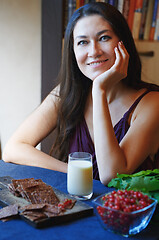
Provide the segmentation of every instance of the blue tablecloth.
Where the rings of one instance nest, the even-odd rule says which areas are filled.
[[[43,240],[79,240],[83,239],[100,240],[119,240],[126,239],[125,237],[112,233],[103,229],[98,221],[97,217],[95,215],[86,217],[63,224],[61,224],[41,229],[34,228],[22,220],[21,219],[17,219],[6,222],[0,221],[0,240],[8,240],[12,239],[21,240],[30,240],[34,239]],[[7,163],[0,160],[0,177],[5,176],[10,176],[16,179],[33,177],[36,178],[40,178],[46,183],[62,191],[67,193],[66,186],[66,174],[54,171],[36,167],[32,167]],[[135,240],[139,239],[142,240],[155,240],[159,239],[159,232],[156,226],[150,224],[147,228],[140,233],[130,238],[130,239]],[[93,185],[94,194],[92,199],[88,201],[85,201],[90,205],[92,205],[92,200],[94,198],[99,195],[106,192],[110,191],[110,189],[101,184],[100,181],[94,180]]]

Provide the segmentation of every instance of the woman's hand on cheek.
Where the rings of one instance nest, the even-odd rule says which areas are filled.
[[[119,42],[117,48],[116,46],[114,50],[115,54],[115,61],[112,67],[103,73],[99,75],[93,80],[93,84],[96,83],[98,83],[101,89],[102,89],[106,90],[110,88],[115,84],[119,82],[119,81],[127,76],[127,72],[129,60],[129,55],[122,42]]]

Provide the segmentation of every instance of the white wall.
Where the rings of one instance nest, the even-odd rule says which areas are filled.
[[[41,0],[0,0],[0,138],[2,146],[2,150],[8,139],[19,125],[26,117],[29,114],[39,105],[41,97]]]

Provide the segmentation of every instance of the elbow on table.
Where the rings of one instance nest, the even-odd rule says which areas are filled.
[[[8,147],[8,143],[4,148],[4,150],[2,152],[2,160],[6,162],[13,162],[11,161],[12,157],[11,154],[11,150],[9,146]]]
[[[112,178],[116,177],[116,175],[108,175],[110,176],[106,175],[108,176],[100,176],[100,181],[103,185],[107,186],[109,182],[110,182]]]
[[[100,173],[99,176],[100,180],[103,185],[107,186],[108,184],[112,179],[117,177],[117,174],[124,174],[122,173],[127,174],[132,174],[133,171],[129,168],[126,168],[122,169],[120,171],[120,169],[112,171],[112,173],[110,169],[109,170],[106,174],[104,171],[101,175]]]
[[[100,180],[103,185],[107,186],[108,184],[112,179],[117,177],[117,173],[121,173],[125,171],[120,171],[120,170],[115,168],[115,167],[112,169],[107,167],[107,169],[104,169],[106,170],[100,172],[99,170],[99,176]]]
[[[5,149],[2,153],[2,160],[6,162],[10,162],[9,159],[9,157]]]

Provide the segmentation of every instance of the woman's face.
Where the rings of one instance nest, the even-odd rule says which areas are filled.
[[[115,60],[115,54],[114,49],[119,41],[119,38],[115,34],[112,28],[108,22],[103,18],[99,15],[95,15],[87,16],[80,19],[76,24],[73,32],[74,50],[75,55],[78,66],[81,71],[84,75],[92,80],[94,80],[97,76],[101,74],[110,68],[114,64]]]

